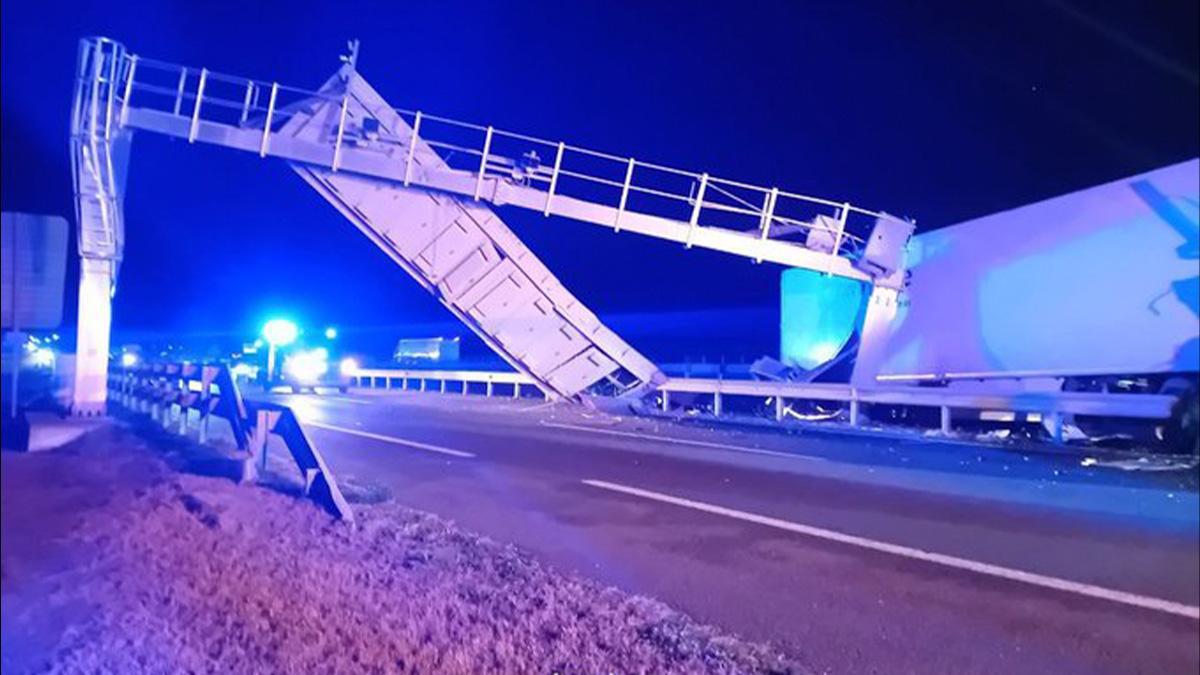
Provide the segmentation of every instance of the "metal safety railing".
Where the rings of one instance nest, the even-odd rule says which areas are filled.
[[[863,408],[873,406],[934,409],[938,411],[939,431],[950,434],[954,415],[963,412],[1016,415],[1030,413],[1046,419],[1055,438],[1061,440],[1064,419],[1071,415],[1152,420],[1166,420],[1177,398],[1168,395],[1071,392],[972,393],[933,388],[899,386],[862,388],[846,384],[833,384],[699,378],[671,378],[657,388],[659,410],[668,412],[679,403],[679,393],[709,397],[713,416],[723,416],[728,399],[740,397],[769,400],[775,421],[784,422],[792,405],[799,402],[833,403],[845,406],[846,420],[851,427],[860,427],[864,419]],[[520,385],[534,383],[522,374],[509,372],[427,370],[362,369],[353,376],[354,386],[412,391],[468,393],[470,383],[485,383],[487,396],[493,395],[493,384],[512,384],[513,397],[521,397]],[[446,382],[462,383],[457,392],[447,388]],[[439,388],[428,388],[426,382],[439,382]]]
[[[449,167],[475,177],[474,199],[481,199],[486,179],[506,179],[544,192],[544,214],[549,216],[555,199],[572,197],[615,208],[612,229],[620,232],[624,215],[637,212],[688,224],[687,246],[696,227],[716,227],[766,239],[818,232],[817,242],[810,240],[807,246],[834,255],[853,257],[860,253],[871,222],[891,215],[840,201],[742,182],[599,151],[414,110],[395,108],[394,112],[412,129],[401,134],[382,125],[372,134],[371,143],[395,144],[397,161],[404,162],[404,183],[412,181],[417,137],[434,150]],[[124,124],[131,106],[153,109],[189,120],[188,141],[195,141],[201,122],[216,122],[262,130],[259,155],[270,155],[271,135],[307,102],[324,101],[340,107],[340,120],[328,141],[331,145],[330,166],[337,171],[344,146],[362,141],[346,124],[348,95],[334,95],[121,53],[120,64],[96,76],[113,80],[101,117],[106,124]]]
[[[432,370],[409,369],[358,369],[349,376],[355,387],[420,392],[435,391],[442,393],[457,393],[465,395],[472,393],[472,385],[483,385],[476,388],[477,392],[489,397],[497,394],[496,386],[500,385],[514,398],[521,398],[526,392],[537,391],[539,396],[545,396],[533,378],[521,373],[511,372]],[[437,383],[431,388],[428,383]],[[457,389],[451,387],[452,382]]]
[[[863,388],[845,384],[799,383],[773,381],[672,378],[659,387],[661,411],[670,411],[672,392],[711,396],[713,415],[721,415],[725,399],[732,397],[770,398],[776,422],[786,419],[789,402],[830,402],[847,405],[848,421],[853,428],[860,425],[862,405],[872,405],[935,409],[939,412],[939,430],[943,433],[951,433],[953,414],[958,411],[1016,414],[1032,413],[1047,420],[1055,441],[1062,441],[1064,417],[1074,415],[1155,420],[1165,420],[1170,416],[1175,397],[1166,395],[1093,393],[1087,392],[1053,392],[973,393],[935,388],[903,386]]]
[[[228,368],[222,364],[156,363],[110,370],[109,385],[112,400],[131,412],[142,413],[181,435],[188,435],[194,416],[199,442],[204,443],[209,439],[209,424],[212,417],[221,418],[228,423],[238,449],[248,454],[241,479],[253,479],[255,460],[261,461],[262,470],[266,468],[269,437],[273,434],[281,438],[300,471],[303,493],[344,521],[353,521],[353,514],[326,462],[307,435],[292,410],[286,406],[268,402],[244,400]]]

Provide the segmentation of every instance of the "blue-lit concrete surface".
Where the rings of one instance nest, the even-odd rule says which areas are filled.
[[[869,292],[865,284],[855,280],[825,275],[811,270],[787,269],[781,275],[780,360],[789,365],[806,370],[825,364],[839,353],[853,335],[861,319],[864,300]]]
[[[755,639],[777,640],[818,668],[842,672],[1193,672],[1200,662],[1196,620],[859,549],[714,515],[601,490],[581,483],[590,478],[917,549],[1196,607],[1200,600],[1197,494],[1189,473],[1147,475],[1079,466],[1079,460],[923,442],[713,430],[640,419],[606,417],[542,405],[537,401],[502,402],[429,394],[366,394],[284,397],[310,425],[310,433],[341,479],[383,482],[402,503],[439,513],[500,540],[518,543],[558,566],[664,600],[700,618]],[[331,426],[453,451],[458,455],[334,430]]]

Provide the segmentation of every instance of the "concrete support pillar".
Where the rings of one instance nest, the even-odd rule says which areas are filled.
[[[111,320],[111,299],[114,263],[108,260],[81,258],[81,273],[79,290],[76,357],[71,411],[73,415],[88,416],[105,414],[106,409]]]

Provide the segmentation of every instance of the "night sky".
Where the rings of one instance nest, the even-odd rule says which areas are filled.
[[[934,228],[1200,155],[1196,2],[1096,3],[1058,1],[893,3],[672,3],[352,3],[80,2],[5,0],[2,4],[3,209],[73,215],[67,126],[77,42],[84,35],[105,34],[144,56],[314,89],[336,69],[346,38],[362,39],[361,72],[392,104],[735,179],[833,198],[916,218],[920,229]],[[249,335],[271,313],[283,311],[309,324],[337,324],[350,336],[437,333],[450,315],[279,161],[142,134],[135,137],[126,201],[127,248],[115,306],[116,330],[197,335]],[[780,268],[530,213],[502,211],[504,217],[578,296],[614,323],[651,332],[657,313],[675,312],[670,329],[694,339],[770,352],[775,336]]]

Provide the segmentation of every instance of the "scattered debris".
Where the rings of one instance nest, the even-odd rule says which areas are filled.
[[[1088,456],[1080,462],[1081,466],[1110,468],[1130,471],[1167,472],[1194,469],[1200,466],[1200,458],[1192,457],[1146,455],[1133,458],[1125,458],[1104,460]]]

